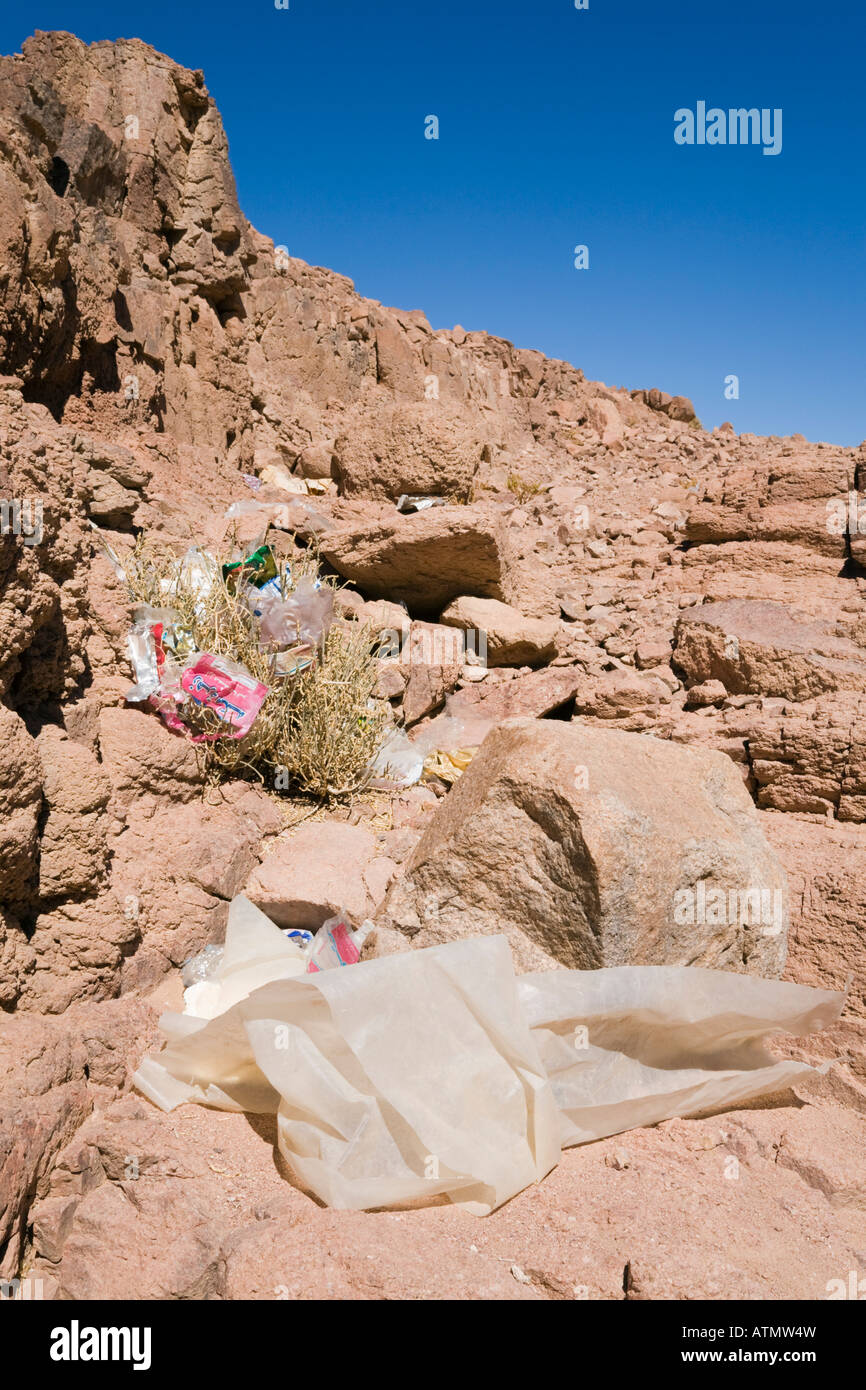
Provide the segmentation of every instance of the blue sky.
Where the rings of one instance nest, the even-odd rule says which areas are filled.
[[[33,29],[68,29],[86,40],[138,36],[191,68],[201,67],[225,120],[242,207],[252,222],[295,255],[351,276],[360,292],[390,305],[423,309],[434,327],[481,328],[571,362],[610,385],[651,386],[690,396],[708,428],[729,418],[738,429],[855,444],[866,438],[866,116],[862,72],[866,28],[862,0],[655,0],[592,0],[583,12],[570,0],[414,0],[290,0],[289,10],[276,10],[273,0],[159,0],[112,6],[92,0],[25,0],[0,15],[0,50],[13,53]],[[783,148],[775,158],[752,146],[677,146],[673,112],[701,101],[709,106],[783,109]],[[573,247],[589,246],[589,270],[575,270]],[[724,399],[725,377],[738,375],[740,399]],[[439,116],[439,140],[423,138],[427,115]]]

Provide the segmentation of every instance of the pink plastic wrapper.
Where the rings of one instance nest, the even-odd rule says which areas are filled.
[[[193,742],[209,742],[223,736],[242,738],[249,732],[268,692],[268,687],[257,681],[243,667],[227,658],[205,653],[197,655],[186,664],[180,676],[179,689],[175,692],[168,687],[151,697],[151,703],[157,708],[169,727],[190,737]],[[230,727],[225,734],[192,734],[177,712],[175,705],[184,696],[212,711]]]
[[[316,973],[325,970],[358,963],[360,959],[360,951],[372,925],[367,921],[358,931],[354,931],[342,915],[327,920],[317,932],[309,948],[309,962],[306,973]]]
[[[268,692],[268,687],[257,681],[239,665],[225,658],[205,653],[196,658],[185,670],[181,678],[181,687],[196,703],[212,710],[223,720],[232,726],[232,737],[240,738],[248,733]]]

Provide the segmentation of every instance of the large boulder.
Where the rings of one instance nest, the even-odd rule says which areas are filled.
[[[767,842],[736,767],[723,753],[688,748],[643,736],[573,724],[519,720],[491,731],[466,773],[443,802],[383,905],[382,926],[404,931],[418,947],[479,933],[505,933],[521,969],[543,969],[558,965],[581,968],[634,964],[697,965],[778,976],[784,966],[788,915],[785,873]]]

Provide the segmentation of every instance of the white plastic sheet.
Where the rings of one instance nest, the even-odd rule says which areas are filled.
[[[139,1089],[164,1110],[186,1101],[278,1116],[279,1147],[298,1183],[330,1206],[354,1209],[425,1203],[445,1197],[485,1214],[549,1172],[559,1159],[560,1148],[675,1116],[724,1107],[783,1088],[809,1067],[770,1059],[759,1043],[767,1034],[788,1031],[800,1035],[824,1026],[840,1014],[843,994],[695,968],[651,967],[545,972],[516,978],[505,937],[478,937],[299,978],[297,950],[245,897],[232,903],[222,972],[221,1013],[209,1020],[166,1014],[161,1023],[169,1042],[161,1054],[144,1060],[135,1078]]]

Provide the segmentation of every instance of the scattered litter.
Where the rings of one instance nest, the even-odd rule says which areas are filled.
[[[261,617],[260,629],[263,647],[287,647],[300,641],[315,649],[320,646],[333,620],[334,594],[331,588],[301,577],[293,591],[284,598],[279,591],[263,590],[255,615]]]
[[[314,934],[309,931],[301,929],[290,929],[282,929],[285,936],[303,949],[305,949],[310,946],[314,938]]]
[[[342,913],[325,922],[317,932],[310,946],[307,974],[358,963],[363,945],[374,925],[370,920],[365,921],[357,931],[353,930],[348,920]]]
[[[382,790],[402,789],[413,785],[420,780],[424,769],[425,753],[411,741],[403,728],[399,727],[392,731],[369,764],[370,787]]]
[[[331,796],[360,790],[368,784],[370,764],[386,737],[391,717],[390,707],[375,695],[378,668],[365,627],[335,622],[335,585],[319,574],[315,552],[295,547],[290,564],[267,543],[267,525],[259,542],[214,554],[194,545],[179,559],[168,544],[140,537],[122,569],[134,605],[127,643],[134,681],[127,699],[155,710],[170,729],[194,743],[207,745],[207,767],[223,774],[246,775],[249,770],[284,791],[295,789]],[[263,504],[253,501],[234,505],[259,511]],[[422,764],[414,754],[414,781],[420,777]],[[254,730],[254,736],[241,749],[232,747]]]
[[[162,660],[164,665],[164,652],[161,645],[162,629],[161,622],[152,622],[146,617],[135,618],[126,640],[136,682],[127,692],[125,698],[130,703],[143,702],[158,691],[160,684],[160,665],[158,650],[162,653]]]
[[[510,1272],[515,1279],[520,1283],[528,1285],[532,1283],[531,1277],[524,1272],[521,1267],[515,1264],[510,1267]]]
[[[218,718],[231,726],[231,737],[242,738],[248,733],[268,693],[268,687],[254,679],[242,665],[226,657],[203,653],[195,657],[184,668],[180,683],[182,689],[196,705],[213,711]],[[201,737],[219,737],[215,734]]]
[[[557,969],[516,976],[505,936],[474,937],[308,974],[308,957],[243,896],[231,904],[223,962],[209,983],[217,989],[198,1016],[163,1014],[164,1051],[144,1059],[134,1079],[139,1090],[165,1111],[190,1101],[219,1109],[276,1114],[279,1149],[298,1185],[334,1208],[365,1209],[435,1202],[444,1196],[481,1216],[547,1175],[560,1159],[561,1148],[712,1109],[732,1109],[751,1099],[782,1091],[814,1070],[800,1061],[775,1059],[761,1045],[772,1034],[806,1035],[833,1024],[845,1003],[845,993],[697,967],[636,966],[583,970]],[[588,1035],[587,1047],[574,1048],[576,1028]]]
[[[448,499],[441,497],[403,494],[399,498],[397,504],[397,511],[404,513],[420,512],[431,507],[446,505]]]
[[[461,777],[477,752],[477,748],[464,748],[449,752],[439,749],[424,759],[423,774],[425,780],[435,778],[447,784],[451,785]]]
[[[273,552],[269,546],[263,544],[244,559],[222,565],[222,577],[230,592],[235,592],[235,587],[239,579],[247,582],[260,589],[267,583],[278,579],[278,569]]]
[[[197,614],[201,616],[219,574],[217,564],[209,554],[199,547],[194,546],[189,548],[175,567],[173,575],[161,582],[161,590],[166,597],[176,596],[181,587],[193,593],[198,601],[196,607]]]
[[[331,528],[330,520],[298,496],[287,502],[271,502],[249,499],[233,503],[224,514],[227,521],[237,520],[243,516],[261,514],[265,524],[289,532],[317,535]]]
[[[473,712],[471,707],[465,709],[453,702],[447,702],[445,713],[432,720],[417,737],[416,745],[426,753],[423,769],[424,780],[437,780],[452,786],[467,769],[487,734],[493,726],[493,721]]]
[[[181,968],[181,976],[184,986],[188,987],[211,979],[222,963],[224,952],[223,945],[208,944],[201,952],[187,960]]]
[[[258,491],[262,485],[261,479],[253,475],[245,474],[241,474],[242,481],[254,491]]]

